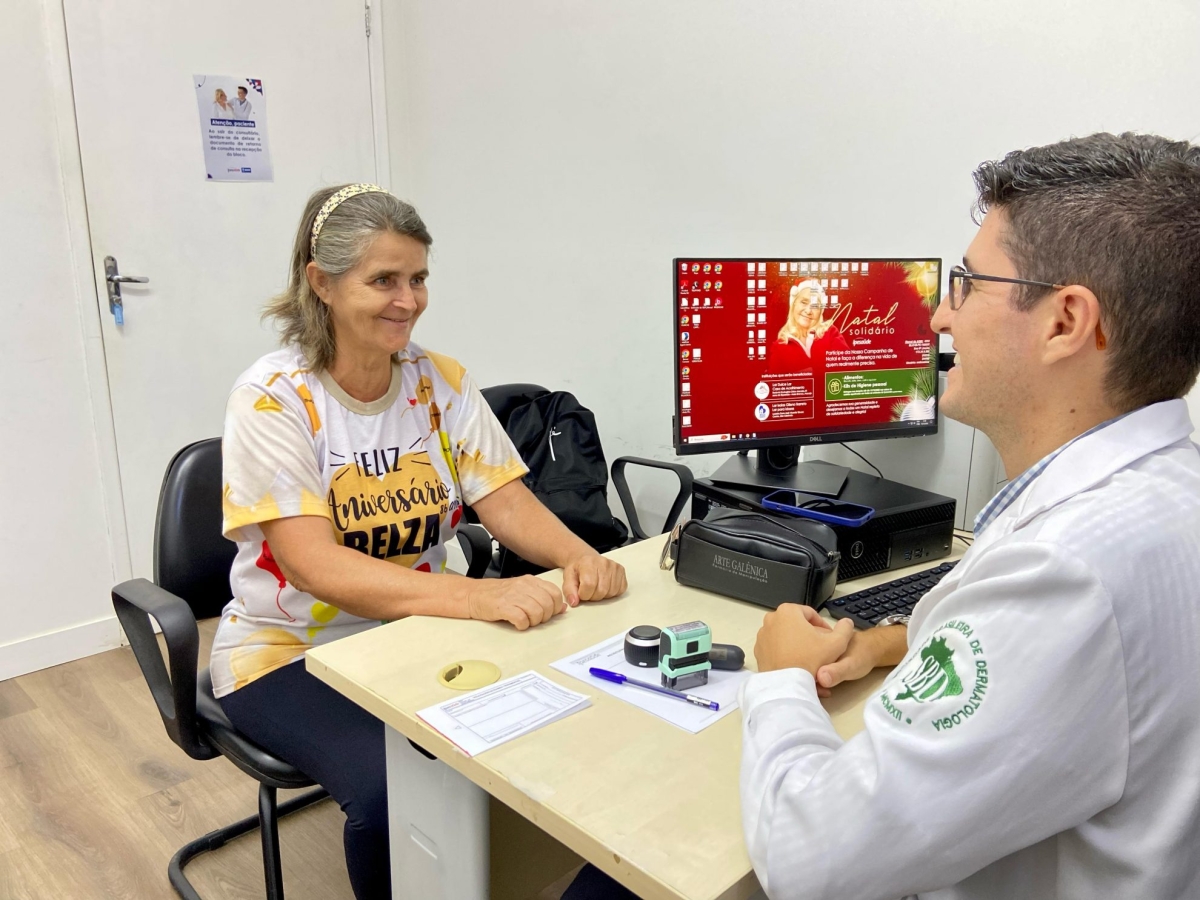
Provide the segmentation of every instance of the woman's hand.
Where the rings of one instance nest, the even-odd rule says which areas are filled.
[[[566,610],[566,605],[558,588],[547,580],[527,575],[514,578],[492,579],[470,579],[467,589],[467,607],[468,617],[485,621],[507,621],[522,631],[546,621]]]
[[[623,593],[628,587],[624,568],[619,564],[593,551],[580,555],[563,567],[563,593],[569,606],[576,606],[582,601],[590,601],[606,599]]]

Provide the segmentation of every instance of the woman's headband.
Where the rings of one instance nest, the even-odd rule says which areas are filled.
[[[310,242],[310,256],[314,256],[318,238],[322,228],[328,218],[337,207],[348,198],[362,194],[375,192],[388,193],[385,189],[376,185],[368,183],[355,183],[342,188],[330,196],[321,207],[314,221]]]

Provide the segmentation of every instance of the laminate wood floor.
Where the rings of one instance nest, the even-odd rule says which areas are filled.
[[[201,762],[192,760],[169,740],[132,652],[125,647],[0,683],[0,899],[19,900],[170,900],[176,896],[165,875],[169,859],[185,842],[257,811],[257,784],[222,758]],[[343,814],[333,801],[326,800],[281,820],[280,829],[285,889],[288,900],[353,900],[342,851]],[[200,856],[188,866],[187,873],[204,900],[261,900],[265,895],[257,830],[214,852]],[[201,660],[207,660],[216,620],[201,623]],[[539,900],[555,900],[570,880],[563,877],[536,895]],[[280,792],[281,801],[293,792]]]

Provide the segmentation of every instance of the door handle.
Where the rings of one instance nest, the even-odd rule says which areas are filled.
[[[131,283],[144,284],[149,282],[148,277],[140,276],[127,276],[119,274],[117,260],[111,256],[106,256],[104,260],[105,276],[110,312],[113,316],[117,325],[124,325],[123,304],[120,284],[125,283]]]

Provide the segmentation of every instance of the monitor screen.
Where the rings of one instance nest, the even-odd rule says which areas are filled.
[[[679,455],[775,446],[933,434],[937,428],[937,337],[930,324],[941,295],[941,261],[937,259],[738,259],[680,258],[675,260],[673,309],[676,377],[675,449]]]

